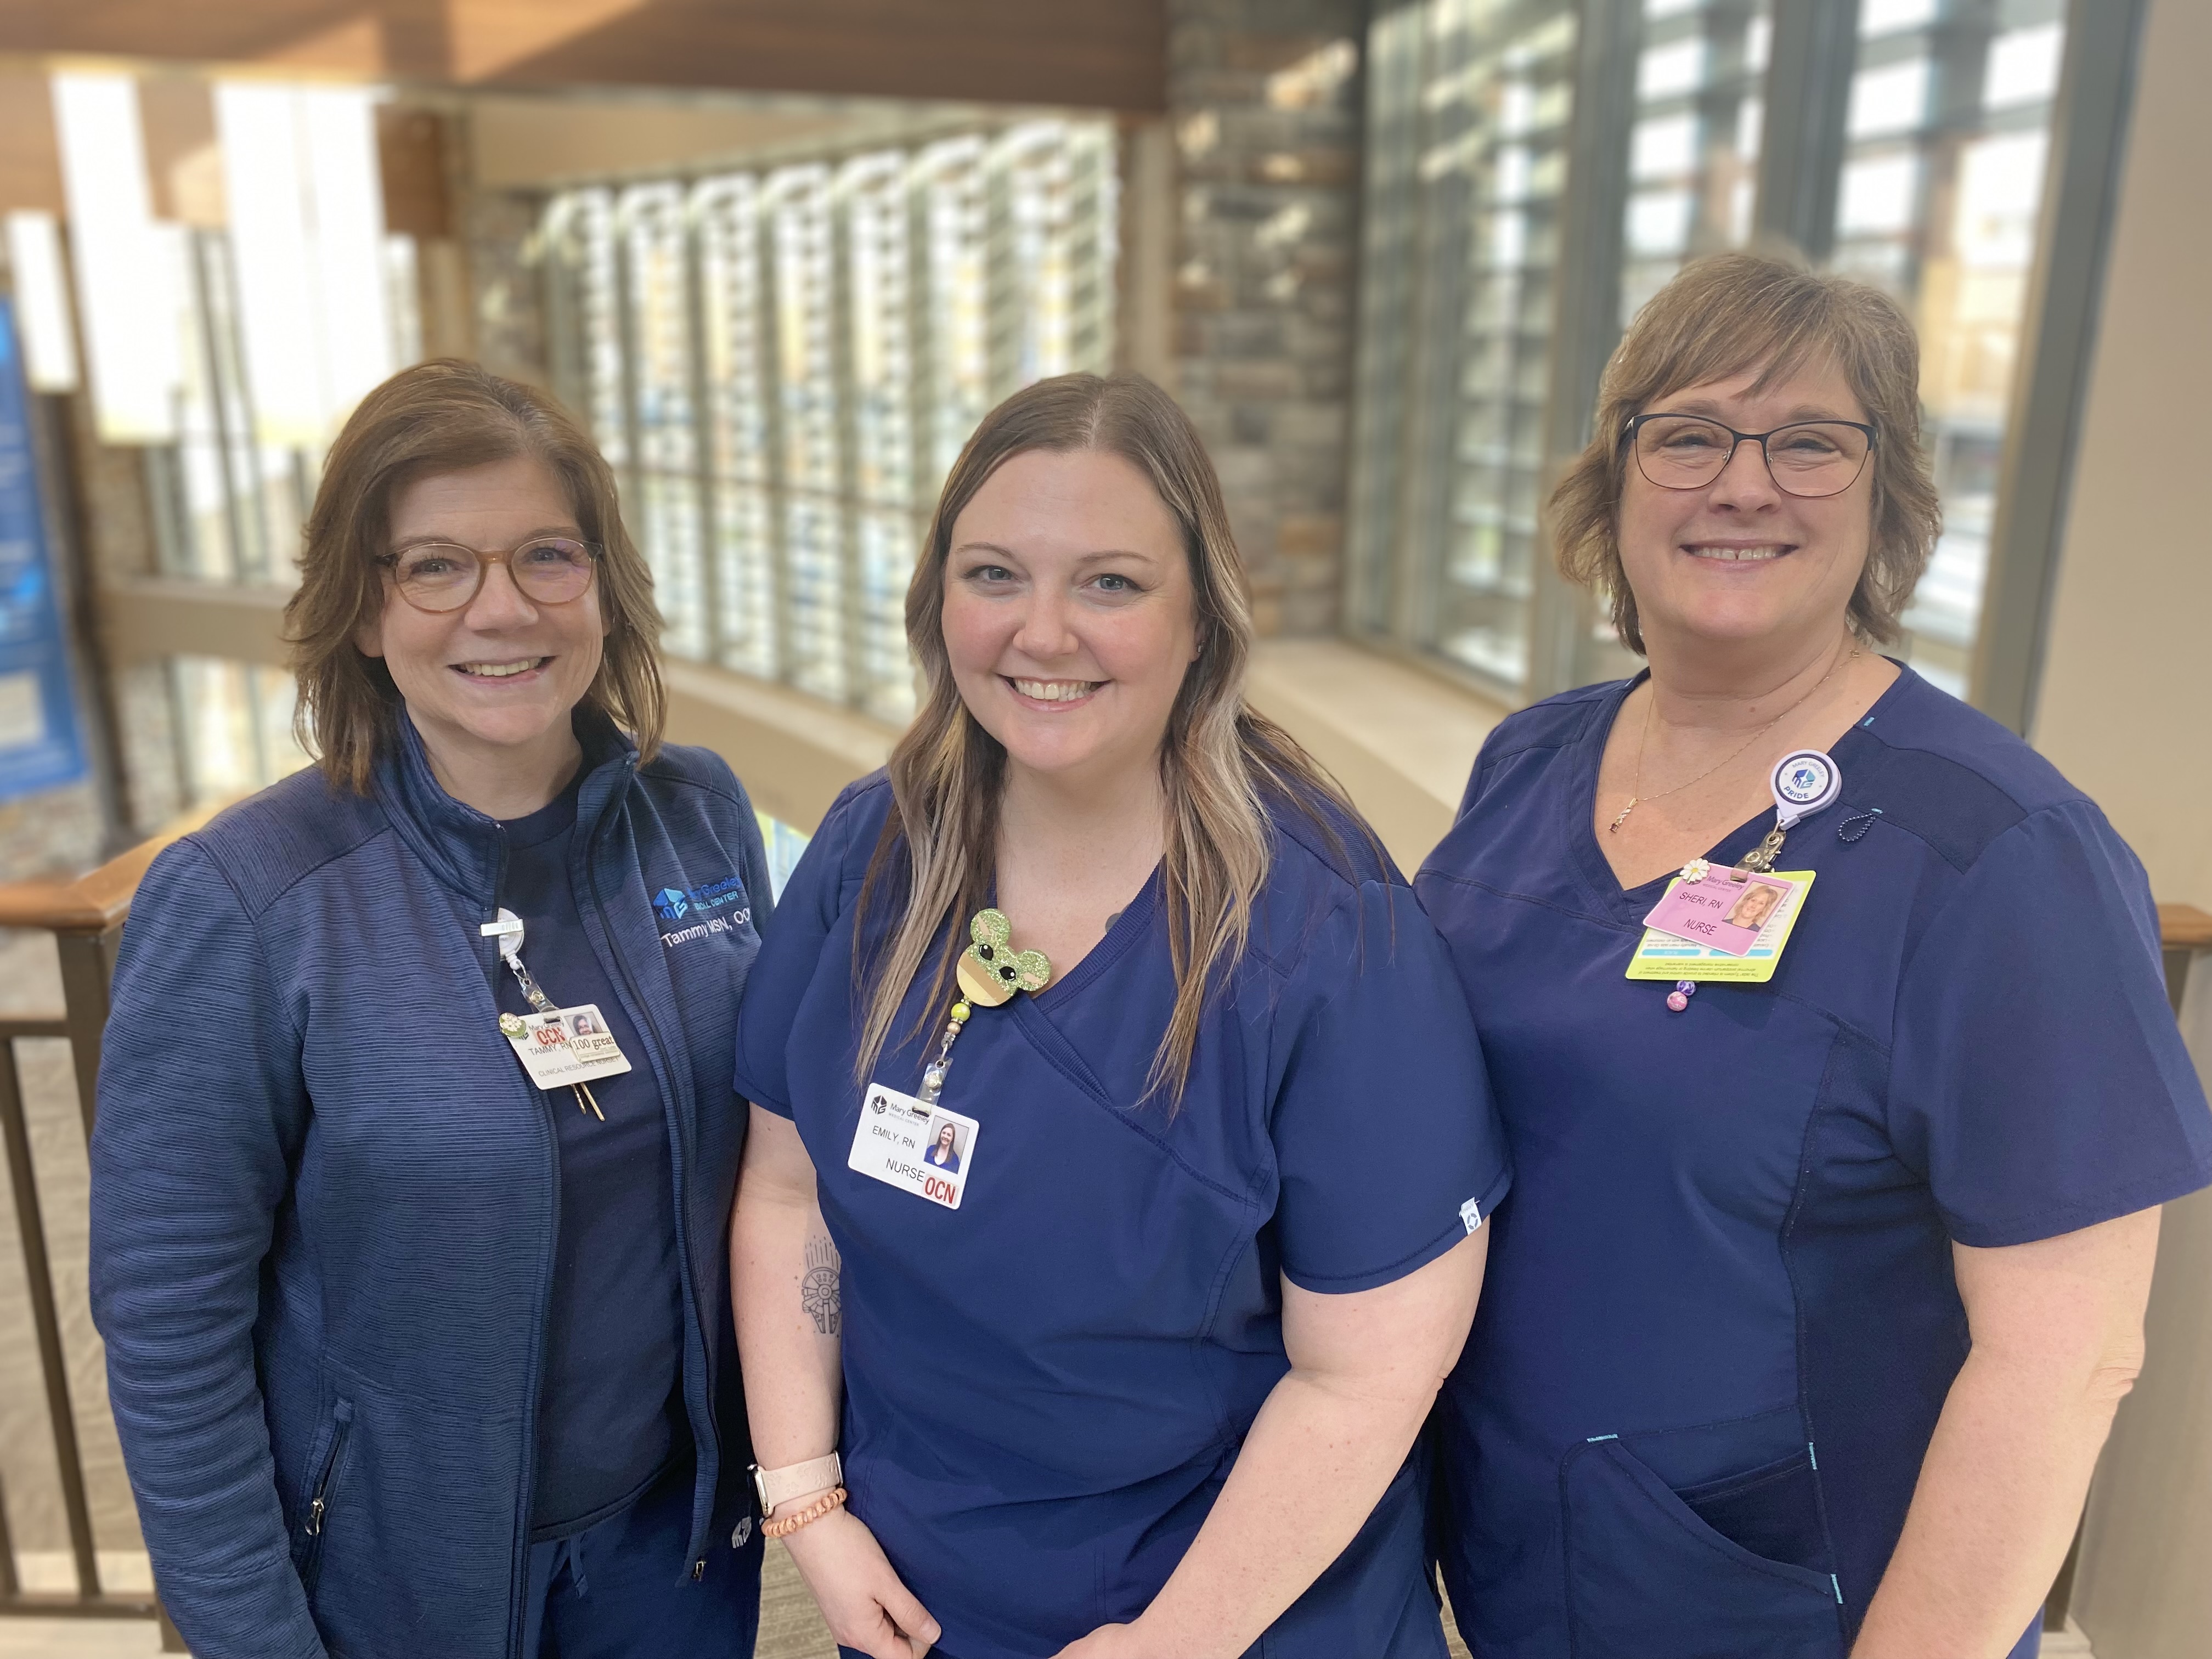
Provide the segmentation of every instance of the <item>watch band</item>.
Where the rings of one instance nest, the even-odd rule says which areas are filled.
[[[752,1465],[750,1472],[763,1516],[773,1511],[779,1504],[809,1493],[825,1491],[842,1485],[842,1459],[835,1451],[823,1456],[772,1470]]]

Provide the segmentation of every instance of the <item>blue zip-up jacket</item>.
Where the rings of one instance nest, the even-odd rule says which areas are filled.
[[[366,797],[304,771],[232,808],[160,854],[140,886],[118,959],[92,1144],[91,1299],[107,1353],[111,1399],[161,1596],[193,1650],[224,1659],[518,1659],[541,1374],[559,1213],[555,1134],[546,1107],[497,1028],[495,941],[479,933],[501,903],[505,831],[441,789],[405,718]],[[730,768],[708,750],[667,747],[648,765],[603,715],[579,711],[585,758],[570,866],[583,927],[640,1034],[666,1112],[674,1170],[686,1323],[681,1387],[698,1458],[689,1552],[667,1564],[671,1595],[686,1593],[696,1562],[750,1509],[743,1473],[750,1460],[731,1325],[725,1238],[746,1119],[729,1085],[736,1012],[769,900],[758,823]]]

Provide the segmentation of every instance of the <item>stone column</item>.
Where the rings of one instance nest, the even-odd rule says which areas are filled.
[[[1325,635],[1336,628],[1341,589],[1361,128],[1359,69],[1365,7],[1354,0],[1170,0],[1169,100],[1180,165],[1174,388],[1200,428],[1221,474],[1230,514],[1253,577],[1258,626],[1263,635]]]

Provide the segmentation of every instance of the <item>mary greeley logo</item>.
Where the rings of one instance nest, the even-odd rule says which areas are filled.
[[[745,925],[751,918],[743,879],[733,874],[693,890],[666,886],[653,896],[653,908],[663,925],[690,921],[691,925],[662,934],[664,945],[670,946]]]

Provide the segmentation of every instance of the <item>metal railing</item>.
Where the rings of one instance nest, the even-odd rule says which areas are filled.
[[[76,1411],[71,1395],[49,1236],[40,1198],[17,1049],[21,1039],[62,1038],[70,1042],[82,1128],[88,1142],[94,1119],[96,1077],[116,952],[136,887],[155,854],[200,819],[180,823],[76,881],[0,884],[0,927],[46,931],[55,939],[65,1006],[60,1015],[0,1018],[0,1148],[3,1148],[76,1583],[74,1592],[26,1590],[19,1571],[4,1489],[0,1489],[0,1616],[158,1619],[165,1651],[185,1651],[183,1643],[152,1593],[110,1591],[102,1582]]]

